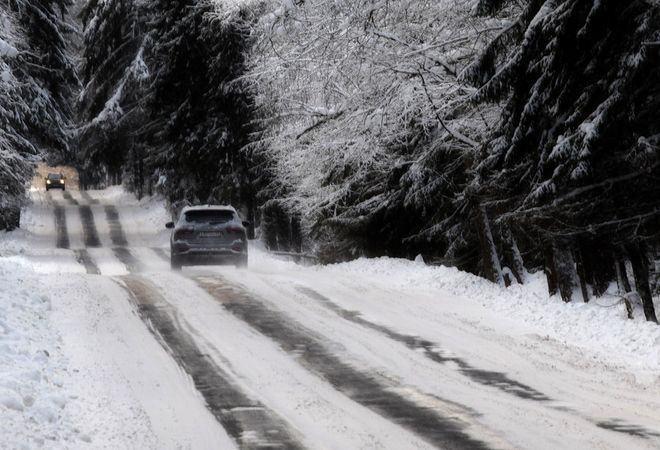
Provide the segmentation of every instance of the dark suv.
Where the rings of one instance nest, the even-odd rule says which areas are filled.
[[[53,188],[57,188],[65,190],[65,177],[61,173],[59,174],[53,173],[49,173],[45,179],[46,187],[47,191]]]
[[[178,271],[183,265],[212,264],[233,264],[239,267],[246,267],[248,260],[248,249],[246,227],[249,223],[241,221],[235,209],[230,206],[221,206],[205,205],[184,208],[177,223],[171,222],[167,223],[166,227],[173,230],[170,241],[171,247],[171,268]]]

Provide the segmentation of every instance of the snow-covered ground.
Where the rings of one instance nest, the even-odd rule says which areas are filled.
[[[186,267],[180,274],[169,270],[165,208],[157,198],[138,200],[118,187],[89,193],[31,190],[33,204],[22,213],[22,230],[0,234],[0,448],[228,448],[257,446],[276,427],[300,448],[475,448],[476,444],[499,448],[660,448],[660,327],[640,320],[626,320],[625,308],[613,297],[586,304],[547,298],[544,278],[532,274],[527,284],[504,289],[458,270],[392,258],[364,259],[338,265],[305,267],[271,256],[254,241],[247,271],[226,267]],[[115,205],[128,246],[118,245],[107,209]],[[90,223],[87,206],[100,246],[87,246]],[[437,422],[434,433],[421,424],[422,418]]]

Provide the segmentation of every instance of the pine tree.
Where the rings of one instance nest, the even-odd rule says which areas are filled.
[[[644,0],[620,1],[530,0],[518,19],[493,42],[476,62],[463,75],[481,86],[475,97],[476,101],[507,101],[501,122],[481,157],[473,189],[483,201],[488,201],[498,210],[498,221],[538,232],[542,238],[556,247],[557,240],[574,242],[572,254],[580,261],[589,262],[579,254],[594,253],[591,245],[596,237],[605,254],[615,254],[606,248],[609,244],[624,245],[658,239],[660,230],[660,185],[655,181],[660,174],[660,124],[656,119],[660,101],[660,53],[657,47],[647,43],[660,40],[660,7]],[[567,272],[556,276],[570,278],[573,274]],[[653,321],[656,315],[649,313],[646,318]],[[615,267],[613,258],[606,266]],[[562,264],[572,271],[573,264]],[[594,271],[588,266],[585,273]]]
[[[215,2],[186,0],[172,1],[153,0],[147,8],[154,13],[150,24],[148,62],[152,70],[146,105],[149,124],[141,138],[147,147],[147,169],[159,188],[174,205],[189,202],[223,202],[249,208],[254,202],[248,174],[248,162],[240,150],[246,142],[251,117],[249,98],[236,81],[244,72],[244,53],[247,47],[247,34],[241,23],[246,19],[240,16],[228,20],[220,19]]]
[[[143,58],[144,50],[144,26],[142,18],[145,13],[133,0],[110,0],[106,1],[90,0],[82,9],[80,15],[84,28],[82,76],[84,88],[79,98],[79,119],[81,123],[80,146],[78,157],[82,177],[86,183],[101,183],[108,177],[119,180],[123,170],[135,154],[138,147],[132,137],[141,123],[142,111],[139,100],[142,92],[142,84],[149,74]]]
[[[4,180],[0,188],[0,229],[18,227],[20,208],[25,200],[25,190],[31,174],[33,161],[45,155],[60,161],[68,156],[71,133],[70,121],[72,89],[76,82],[73,66],[68,55],[65,36],[70,30],[64,19],[69,3],[65,1],[0,1],[0,116],[0,179]]]
[[[73,91],[78,84],[74,65],[68,52],[66,35],[74,31],[65,20],[67,10],[72,4],[71,0],[18,0],[9,2],[9,6],[14,12],[25,34],[25,50],[18,55],[19,63],[16,69],[17,77],[26,82],[24,96],[31,99],[31,114],[26,116],[30,130],[30,140],[54,161],[59,162],[71,157],[69,145],[72,137],[72,101]]]

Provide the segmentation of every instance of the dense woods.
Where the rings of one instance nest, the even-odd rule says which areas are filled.
[[[72,97],[77,86],[76,72],[68,48],[68,35],[75,30],[65,19],[69,1],[54,1],[2,0],[0,4],[0,180],[0,229],[18,226],[18,212],[25,199],[25,186],[32,174],[32,161],[46,153],[52,162],[60,162],[71,159],[71,142],[73,137],[72,120],[73,109]]]
[[[526,0],[522,1],[476,0],[390,2],[385,0],[303,0],[225,2],[218,0],[91,0],[83,2],[79,18],[83,43],[77,75],[67,48],[67,34],[76,32],[64,19],[69,2],[0,1],[0,150],[1,212],[20,205],[33,158],[43,155],[76,163],[88,187],[120,182],[140,195],[157,192],[165,196],[175,210],[188,203],[232,203],[261,228],[261,236],[271,249],[313,253],[325,262],[384,255],[412,258],[421,253],[428,262],[457,266],[501,284],[524,283],[529,272],[545,271],[550,292],[567,301],[588,301],[617,286],[620,294],[637,292],[647,320],[657,321],[652,297],[660,293],[657,265],[660,252],[660,7],[652,0]],[[81,91],[73,104],[79,77]]]

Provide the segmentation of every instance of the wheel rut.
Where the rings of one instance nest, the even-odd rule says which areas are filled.
[[[78,208],[83,230],[83,238],[85,246],[95,248],[101,247],[101,243],[98,234],[93,213],[89,205],[80,205]]]
[[[207,356],[197,345],[192,337],[178,326],[178,321],[172,318],[173,311],[151,283],[136,276],[130,275],[121,278],[139,315],[154,335],[175,360],[191,377],[197,390],[201,393],[209,410],[223,427],[236,442],[239,448],[248,450],[269,448],[304,449],[305,447],[285,422],[275,413],[250,396],[220,367]]]
[[[110,232],[110,238],[114,246],[113,251],[118,260],[120,260],[127,268],[130,273],[140,272],[144,271],[144,266],[128,249],[128,242],[125,233],[121,224],[117,208],[113,205],[105,205],[104,209],[106,220],[108,224]]]
[[[83,190],[81,190],[80,193],[81,197],[89,204],[94,204],[92,205],[99,204],[99,200],[97,199],[92,198],[88,192]]]
[[[402,334],[382,325],[371,322],[363,318],[358,312],[345,309],[340,306],[327,297],[309,288],[300,286],[296,289],[308,297],[317,301],[344,319],[375,331],[391,339],[401,343],[413,350],[420,352],[429,359],[440,364],[455,363],[461,373],[477,383],[492,387],[524,399],[544,402],[551,401],[549,397],[537,390],[525,384],[512,379],[504,373],[476,368],[466,361],[456,356],[444,356],[439,344],[415,336]]]
[[[63,198],[69,202],[69,204],[74,205],[79,205],[79,202],[75,199],[72,196],[69,192],[65,191],[63,191],[62,196],[63,194]]]
[[[457,419],[443,415],[434,409],[417,404],[396,391],[397,386],[390,386],[385,382],[344,362],[329,349],[323,339],[282,313],[271,309],[260,300],[214,276],[214,278],[202,277],[193,277],[194,281],[220,303],[229,312],[261,333],[279,344],[283,350],[290,354],[309,370],[327,381],[336,389],[351,399],[419,436],[434,446],[445,449],[477,450],[490,448],[485,442],[468,434],[465,430],[465,426]]]
[[[371,322],[363,318],[359,312],[348,310],[335,303],[329,298],[308,287],[300,286],[295,288],[301,293],[315,300],[344,319],[375,331],[420,353],[435,362],[442,364],[452,363],[456,365],[461,373],[475,382],[495,388],[523,399],[549,403],[553,401],[550,397],[535,389],[525,384],[512,379],[507,375],[501,372],[479,369],[459,357],[444,355],[440,345],[419,337],[400,333],[385,326]],[[619,419],[613,419],[600,421],[582,414],[572,409],[563,407],[557,408],[550,403],[550,407],[571,413],[601,428],[615,432],[633,435],[651,440],[660,438],[660,434],[638,425],[628,423]]]
[[[115,246],[124,247],[128,247],[128,242],[119,218],[119,214],[116,207],[113,205],[104,205],[104,210],[109,228],[110,232],[110,236],[111,240]]]
[[[55,227],[57,235],[56,240],[56,247],[59,248],[66,249],[70,248],[70,242],[68,234],[68,230],[66,216],[66,212],[64,207],[55,203],[54,204],[54,213]]]
[[[94,261],[89,253],[86,249],[78,249],[73,251],[77,261],[82,264],[85,269],[87,274],[91,274],[100,275],[101,273],[99,268]]]
[[[165,249],[158,247],[153,247],[152,250],[158,257],[169,264],[170,262],[170,256]]]

